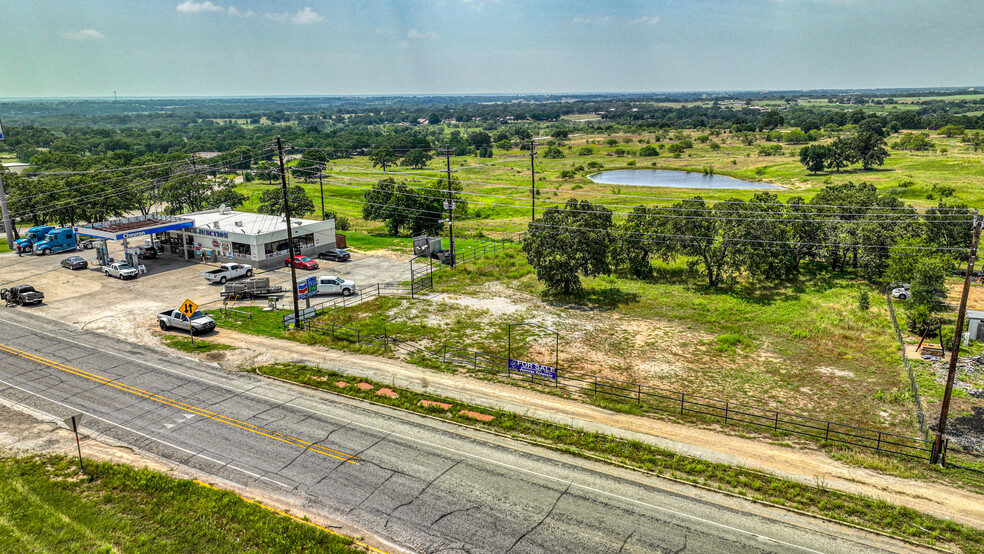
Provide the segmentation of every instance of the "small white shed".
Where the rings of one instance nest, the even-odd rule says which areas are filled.
[[[968,321],[968,335],[971,340],[984,342],[984,320],[984,310],[966,310],[966,317]]]

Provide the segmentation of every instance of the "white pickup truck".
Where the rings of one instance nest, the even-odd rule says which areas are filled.
[[[224,263],[217,269],[203,273],[206,280],[211,283],[216,282],[220,284],[224,284],[228,281],[244,277],[251,277],[253,273],[253,269],[251,266],[237,263]]]
[[[348,296],[352,294],[356,291],[356,283],[351,280],[347,280],[334,276],[318,276],[317,281],[318,295],[331,294],[341,294],[344,296]]]
[[[118,278],[122,280],[136,278],[139,274],[137,269],[124,262],[117,262],[104,267],[103,271],[105,275]]]
[[[206,333],[215,329],[216,325],[215,321],[204,313],[200,311],[195,311],[190,318],[178,310],[169,310],[157,314],[157,320],[162,331],[166,331],[173,327],[186,330],[192,335]]]

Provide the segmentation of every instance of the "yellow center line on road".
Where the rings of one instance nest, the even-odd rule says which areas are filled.
[[[339,451],[323,447],[307,441],[226,416],[141,389],[83,370],[57,362],[5,345],[0,344],[1,351],[29,360],[145,398],[167,405],[191,412],[195,414],[283,442],[308,449],[358,466],[357,457]]]

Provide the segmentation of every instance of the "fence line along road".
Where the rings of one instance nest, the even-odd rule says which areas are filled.
[[[933,440],[868,429],[836,422],[656,387],[557,368],[557,379],[552,379],[518,372],[510,368],[508,358],[446,344],[432,351],[415,344],[384,333],[380,335],[366,334],[358,329],[338,325],[308,321],[303,325],[307,330],[327,337],[399,351],[406,354],[422,354],[472,369],[527,380],[534,384],[568,389],[596,398],[600,396],[634,403],[649,410],[690,415],[725,424],[742,424],[777,433],[786,433],[817,439],[826,443],[856,446],[874,451],[929,461]],[[405,295],[414,290],[415,278],[409,285],[379,284],[360,290],[358,294],[321,303],[315,308],[313,317],[383,295]],[[984,456],[958,447],[949,447],[949,441],[944,441],[943,461],[953,466],[981,472],[977,466],[984,465]],[[511,243],[496,242],[483,247],[471,259],[502,248]],[[289,330],[294,317],[290,314],[284,318],[284,328]],[[420,277],[430,280],[432,273],[444,268],[440,266]],[[968,465],[947,461],[947,453]]]

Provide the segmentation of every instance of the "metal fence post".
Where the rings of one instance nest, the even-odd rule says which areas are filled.
[[[681,414],[684,414],[685,395],[684,393],[681,393]]]
[[[725,424],[727,424],[729,416],[729,401],[726,401],[725,418]]]
[[[824,440],[827,441],[828,441],[829,437],[830,425],[830,421],[827,421],[825,435]]]
[[[878,439],[876,447],[877,448],[875,449],[880,451],[880,445],[882,436],[882,432],[879,431],[878,434]]]
[[[777,410],[775,413],[775,421],[774,430],[776,431],[778,430],[779,414]]]
[[[637,395],[637,405],[640,405],[641,407],[641,384],[638,384]]]
[[[598,391],[598,385],[597,376],[595,376],[594,381],[594,396],[595,400],[597,399]]]

